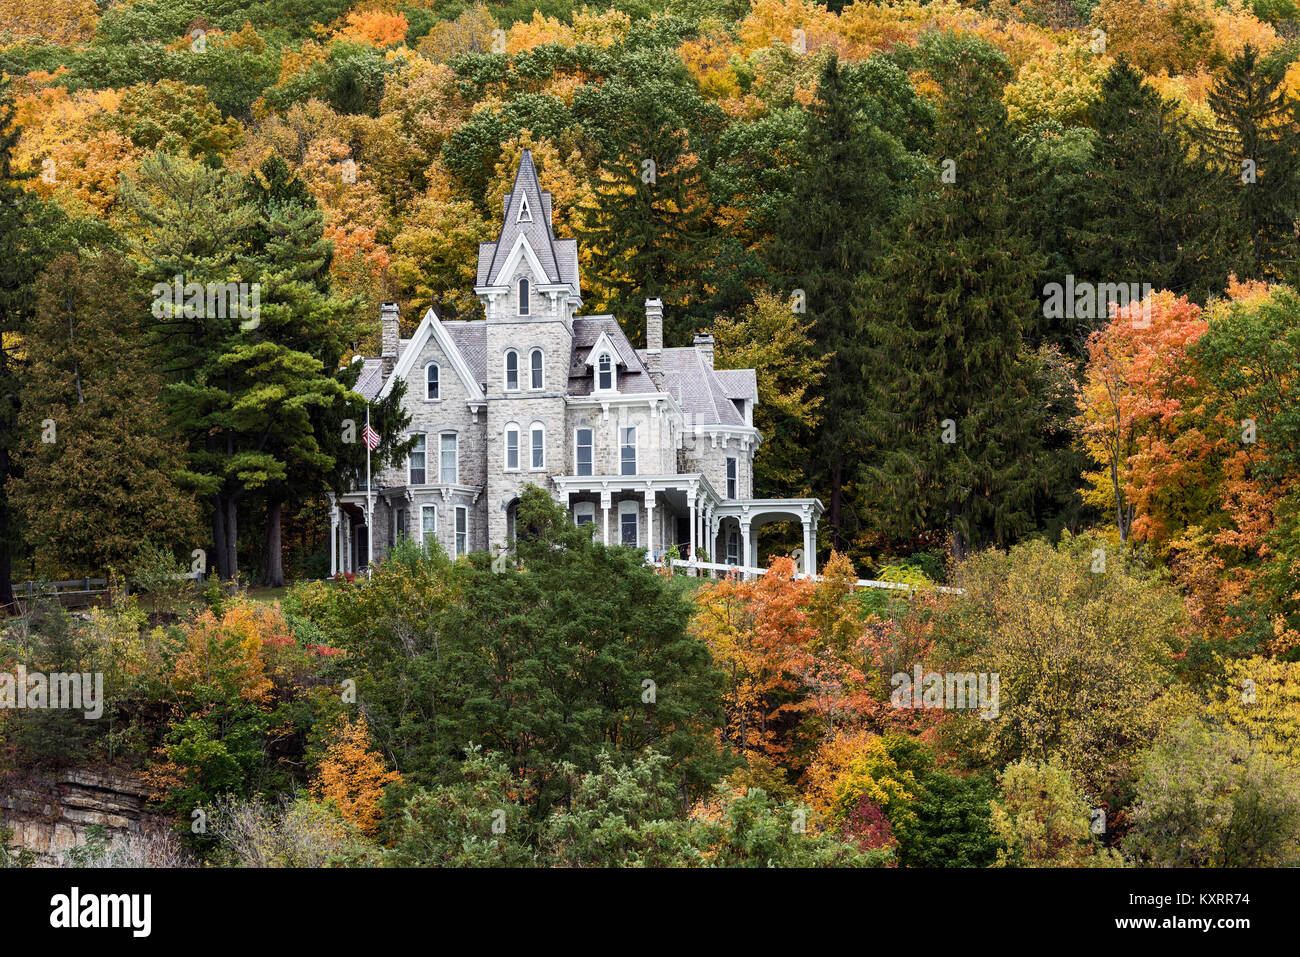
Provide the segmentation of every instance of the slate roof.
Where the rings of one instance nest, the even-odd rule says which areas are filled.
[[[756,403],[758,397],[756,377],[756,372],[752,369],[739,369],[737,370],[717,370],[715,374],[726,396],[731,399],[746,399]]]
[[[624,365],[617,369],[617,391],[626,394],[653,393],[657,390],[641,357],[632,347],[616,319],[611,316],[575,317],[573,324],[573,345],[571,355],[568,386],[568,394],[576,396],[590,395],[594,388],[593,370],[586,363],[591,351],[603,332],[607,334]]]
[[[664,389],[672,394],[685,414],[692,416],[697,424],[746,425],[745,421],[730,399],[745,397],[729,395],[720,377],[722,373],[714,371],[695,347],[667,348],[663,352]],[[754,370],[739,370],[752,376]]]
[[[486,348],[486,321],[447,321],[442,324],[466,362],[479,385],[486,391],[486,367],[487,363]]]
[[[576,290],[579,286],[577,247],[576,240],[570,239],[557,240],[553,235],[551,216],[551,194],[541,190],[531,151],[524,150],[512,190],[504,196],[502,229],[495,243],[480,243],[476,286],[500,285],[500,272],[521,234],[525,237],[540,263],[550,283],[570,283]],[[528,215],[523,222],[518,221],[521,207],[527,202]]]

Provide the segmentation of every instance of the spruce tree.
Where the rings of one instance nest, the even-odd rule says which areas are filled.
[[[899,184],[908,169],[907,156],[899,141],[863,119],[863,102],[853,95],[837,57],[831,55],[821,73],[816,97],[808,112],[805,146],[789,201],[779,214],[772,253],[773,265],[789,284],[791,309],[805,310],[812,324],[813,355],[828,357],[825,377],[821,386],[822,416],[811,453],[810,471],[815,485],[829,489],[828,519],[834,548],[844,548],[846,490],[862,454],[859,435],[864,407],[863,326],[869,319],[855,314],[852,307],[857,276],[870,265],[878,245],[878,230],[898,205]]]
[[[1150,284],[1155,290],[1168,289],[1202,302],[1224,288],[1230,265],[1223,252],[1223,207],[1227,198],[1221,178],[1193,155],[1191,130],[1178,104],[1160,95],[1136,68],[1121,59],[1105,75],[1092,115],[1097,134],[1088,186],[1084,190],[1084,219],[1080,233],[1079,278],[1096,283]],[[1053,279],[1064,284],[1064,275]]]
[[[1042,362],[1024,348],[1039,308],[1033,285],[1044,261],[1027,231],[1023,194],[1029,177],[1000,97],[1010,70],[1003,56],[979,40],[934,35],[923,48],[927,68],[942,86],[936,141],[938,174],[932,187],[895,218],[877,266],[864,276],[852,310],[867,337],[862,371],[871,407],[861,421],[869,446],[861,471],[862,493],[877,530],[896,539],[909,539],[924,531],[946,528],[958,559],[973,542],[1006,540],[1027,526],[1035,496],[1046,480],[1039,459]]]
[[[1214,126],[1200,130],[1204,145],[1216,157],[1224,181],[1231,185],[1231,207],[1236,230],[1232,237],[1236,268],[1243,277],[1295,281],[1298,261],[1296,227],[1300,214],[1300,154],[1295,146],[1300,139],[1300,104],[1289,100],[1284,84],[1286,63],[1261,61],[1257,49],[1247,45],[1217,77],[1207,100],[1217,119]]]

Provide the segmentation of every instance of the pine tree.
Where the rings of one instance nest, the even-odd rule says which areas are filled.
[[[39,565],[54,577],[113,569],[127,571],[144,542],[189,554],[200,519],[194,495],[178,486],[177,477],[184,465],[184,447],[167,430],[158,398],[162,382],[143,346],[142,325],[150,310],[130,265],[115,251],[102,251],[91,256],[61,253],[41,275],[37,310],[25,339],[28,367],[23,389],[21,423],[23,474],[11,484],[13,504],[22,515]]]
[[[1039,386],[1046,374],[1023,343],[1039,308],[1032,285],[1044,262],[1026,231],[1023,195],[1028,175],[999,95],[1010,71],[1003,56],[980,41],[936,35],[922,48],[930,70],[943,85],[935,140],[945,175],[894,220],[878,266],[864,277],[852,311],[866,333],[866,356],[862,370],[870,400],[869,414],[860,419],[870,445],[861,472],[862,492],[879,531],[903,539],[926,529],[947,528],[957,558],[975,541],[1005,540],[1026,526],[1036,490],[1044,483],[1037,463]]]
[[[1296,224],[1300,216],[1300,156],[1295,149],[1300,136],[1300,104],[1289,101],[1285,86],[1285,64],[1262,62],[1256,49],[1248,44],[1216,79],[1207,100],[1216,117],[1216,125],[1200,131],[1205,146],[1216,158],[1225,180],[1233,185],[1231,206],[1237,231],[1233,243],[1239,274],[1250,278],[1296,280],[1299,262]]]
[[[897,180],[905,166],[905,152],[896,139],[863,120],[861,103],[850,91],[840,62],[832,55],[821,74],[816,98],[808,113],[805,148],[790,199],[779,216],[772,258],[776,268],[790,284],[792,310],[804,309],[812,322],[812,354],[826,357],[826,373],[821,387],[822,415],[811,452],[810,470],[816,485],[829,488],[829,519],[833,548],[844,548],[845,487],[855,473],[861,454],[859,435],[864,404],[862,319],[852,309],[857,276],[870,265],[879,246],[877,232],[896,207],[899,194]]]
[[[184,287],[244,282],[241,256],[254,215],[241,201],[237,182],[230,174],[158,152],[142,164],[139,184],[124,181],[119,198],[126,214],[126,231],[146,283],[153,283],[155,321],[149,330],[152,347],[165,382],[163,398],[170,425],[190,443],[185,479],[210,503],[215,565],[219,577],[231,581],[237,574],[238,507],[246,491],[246,475],[266,470],[266,457],[252,449],[247,430],[257,427],[243,401],[259,386],[244,379],[239,366],[248,366],[240,315],[195,302]]]
[[[357,301],[339,299],[330,293],[329,268],[332,248],[323,235],[323,217],[310,193],[279,157],[271,157],[245,179],[244,201],[256,212],[250,233],[248,274],[261,286],[261,320],[229,358],[232,364],[263,385],[254,401],[246,404],[244,425],[256,434],[257,446],[266,457],[263,466],[245,476],[250,488],[261,487],[265,493],[266,558],[264,580],[269,587],[283,587],[282,520],[284,505],[294,497],[300,499],[323,491],[325,477],[335,467],[334,457],[322,446],[323,410],[342,403],[349,396],[340,365],[346,344],[355,339],[354,317]]]

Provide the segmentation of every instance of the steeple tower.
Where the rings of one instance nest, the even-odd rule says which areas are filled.
[[[560,319],[571,328],[572,316],[582,306],[576,240],[554,238],[551,194],[541,189],[531,151],[524,150],[512,188],[504,197],[502,227],[496,242],[480,244],[475,292],[483,303],[488,319],[531,317]]]

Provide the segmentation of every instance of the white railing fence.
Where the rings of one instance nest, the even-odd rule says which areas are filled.
[[[671,564],[674,569],[681,568],[692,570],[720,572],[724,574],[739,574],[745,576],[765,575],[769,569],[762,567],[745,566],[680,559],[672,559]],[[919,590],[917,586],[906,583],[860,579],[855,582],[857,587],[865,587],[908,591]],[[929,586],[938,592],[950,594],[964,594],[964,589],[947,586]],[[795,579],[804,579],[809,577],[806,572],[796,572]],[[823,576],[816,575],[811,576],[814,581],[823,581]]]

